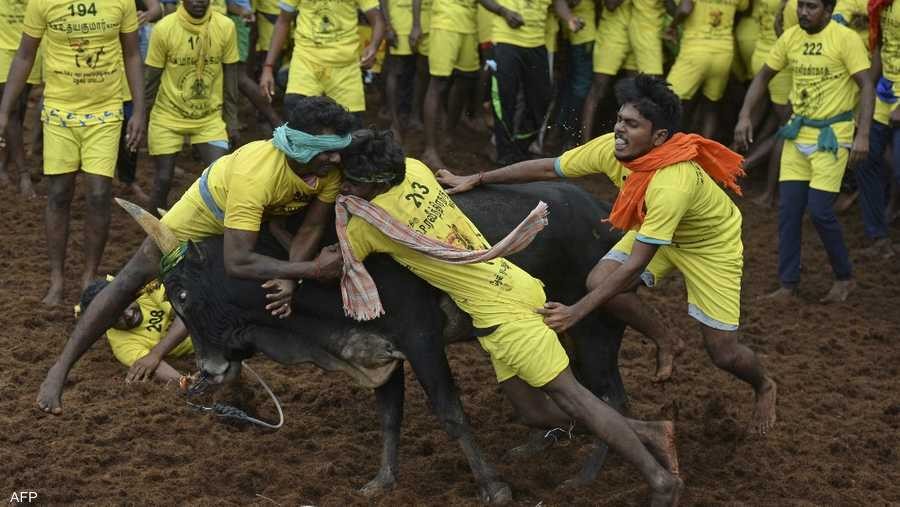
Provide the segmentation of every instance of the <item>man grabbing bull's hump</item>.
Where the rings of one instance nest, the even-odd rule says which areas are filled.
[[[340,186],[340,150],[350,143],[350,133],[356,122],[355,116],[324,96],[301,99],[292,111],[289,122],[275,130],[273,139],[250,143],[211,164],[162,219],[179,241],[196,240],[215,235],[224,235],[224,265],[228,276],[261,280],[269,290],[267,309],[281,318],[289,316],[291,296],[298,279],[332,278],[339,273],[340,262],[321,258],[311,262],[325,229],[331,221],[334,201]],[[60,357],[49,371],[39,391],[37,402],[42,411],[60,414],[62,389],[69,371],[84,352],[113,325],[141,288],[158,275],[161,253],[149,237],[110,284],[100,292],[77,324]],[[282,261],[253,252],[262,221],[276,216],[294,214],[305,209],[307,215],[291,241],[289,261]]]
[[[738,342],[743,249],[741,238],[742,214],[716,182],[738,191],[735,179],[740,173],[740,156],[704,137],[677,133],[682,115],[679,100],[662,79],[640,75],[620,82],[615,91],[620,105],[614,131],[555,158],[527,161],[476,175],[460,177],[443,170],[437,177],[452,193],[465,191],[483,183],[512,183],[576,177],[602,172],[621,190],[610,216],[611,225],[629,233],[594,267],[587,280],[588,294],[572,306],[550,303],[540,310],[547,324],[557,332],[564,331],[599,307],[656,341],[658,349],[657,381],[671,376],[673,359],[683,344],[666,330],[633,292],[640,280],[650,287],[673,270],[682,272],[687,290],[689,314],[700,323],[706,349],[715,365],[753,386],[756,398],[752,429],[764,435],[776,423],[776,383],[768,376],[753,351]]]
[[[342,252],[322,252],[327,263],[342,257],[344,261],[344,303],[349,315],[362,319],[374,318],[382,311],[375,286],[361,262],[373,253],[385,253],[419,277],[446,294],[472,318],[481,345],[490,355],[500,386],[527,424],[542,428],[567,425],[577,420],[639,469],[652,490],[652,505],[674,505],[684,484],[678,475],[672,422],[628,420],[581,385],[570,370],[568,357],[554,332],[534,310],[547,301],[541,282],[500,255],[523,247],[540,228],[542,204],[512,234],[492,248],[475,226],[449,198],[427,166],[414,159],[407,159],[389,133],[361,132],[343,155],[344,180],[337,206],[337,230]],[[539,399],[553,399],[543,411],[531,410]]]

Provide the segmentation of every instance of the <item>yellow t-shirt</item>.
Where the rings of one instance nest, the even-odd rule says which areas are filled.
[[[742,218],[739,210],[729,197],[701,167],[693,162],[683,162],[666,167],[655,174],[648,187],[645,197],[645,220],[638,230],[638,239],[645,242],[662,245],[672,244],[683,251],[701,254],[726,253],[734,254],[740,251]],[[620,189],[631,172],[614,157],[614,134],[610,133],[599,137],[584,145],[566,152],[558,158],[555,165],[557,174],[563,177],[578,177],[600,173],[604,174]]]
[[[775,31],[775,21],[778,10],[781,6],[783,0],[755,0],[754,5],[753,14],[759,24],[759,34],[755,51],[766,56],[778,38]],[[797,11],[797,0],[789,0],[783,9],[782,19],[783,27],[785,31],[789,28],[798,24]]]
[[[545,298],[541,282],[502,257],[488,262],[463,265],[450,264],[428,257],[394,241],[360,218],[353,216],[348,224],[347,235],[354,256],[361,261],[373,253],[387,253],[396,261],[433,286],[449,295],[460,308],[471,316],[476,327],[483,328],[501,324],[523,318],[534,318],[534,309],[543,304]],[[406,163],[406,178],[402,182],[370,201],[418,232],[456,247],[471,250],[489,248],[489,244],[476,227],[446,194],[427,167],[417,160],[407,158]]]
[[[272,15],[278,15],[280,11],[279,6],[279,0],[257,0],[254,5],[256,12]]]
[[[65,126],[81,126],[97,124],[110,120],[120,121],[122,117],[122,83],[125,79],[122,48],[119,39],[120,34],[134,32],[138,27],[134,0],[97,0],[67,3],[56,0],[29,0],[24,21],[24,33],[42,40],[45,85],[44,96],[44,119]]]
[[[733,50],[734,33],[734,20],[736,12],[745,10],[748,5],[748,0],[694,0],[692,11],[685,21],[682,43],[703,44],[699,47],[706,50]]]
[[[529,48],[544,46],[546,41],[545,32],[548,13],[552,0],[497,0],[498,4],[521,15],[524,21],[523,25],[515,29],[511,28],[503,17],[498,15],[494,16],[492,27],[492,39],[494,43],[505,43],[522,47]]]
[[[632,5],[631,0],[626,0],[615,9],[611,11],[601,1],[602,8],[601,10],[600,19],[597,24],[596,33],[596,44],[602,44],[605,39],[611,37],[618,42],[628,42],[627,37],[627,30],[632,18]],[[622,40],[623,36],[627,39]]]
[[[881,28],[882,32],[881,39],[882,44],[881,48],[882,72],[885,77],[895,83],[895,89],[900,83],[900,5],[891,4],[883,9],[881,13]]]
[[[228,12],[227,7],[227,0],[211,0],[209,8],[215,13],[221,14],[226,16]]]
[[[663,0],[632,0],[632,20],[639,31],[648,35],[659,33],[662,27],[663,19],[666,14]]]
[[[231,64],[239,61],[234,23],[226,16],[213,12],[208,20],[207,36],[201,37],[185,28],[184,22],[177,13],[166,17],[157,24],[153,30],[145,63],[149,66],[163,69],[160,85],[151,113],[151,121],[170,127],[198,127],[221,115],[223,104],[223,64]],[[201,75],[197,75],[197,57],[201,44],[206,44],[206,62]]]
[[[398,36],[408,36],[412,29],[413,16],[412,15],[412,0],[388,0],[388,8],[391,24]]]
[[[478,42],[481,44],[491,42],[492,38],[492,29],[494,14],[489,11],[478,3],[476,18],[477,26]]]
[[[838,16],[842,17],[849,27],[857,33],[864,45],[868,50],[868,23],[867,0],[837,0],[836,4],[833,11],[833,17]]]
[[[453,32],[467,34],[474,34],[478,31],[476,6],[479,4],[477,0],[434,0],[431,10],[431,29],[436,29]]]
[[[432,12],[433,0],[422,0],[420,7],[420,22],[422,33],[426,34],[430,32]]]
[[[295,55],[308,59],[310,62],[325,66],[332,65],[347,66],[359,60],[359,39],[357,9],[366,12],[379,7],[378,0],[335,1],[331,0],[283,0],[280,4],[281,9],[290,12],[298,12],[294,41],[296,46]]]
[[[793,79],[790,100],[795,114],[812,119],[826,119],[856,108],[859,92],[858,86],[851,76],[870,67],[866,50],[858,36],[851,29],[830,20],[825,28],[816,34],[808,34],[799,26],[788,28],[777,41],[769,53],[766,64],[776,72],[790,65],[793,72]],[[831,125],[840,143],[852,142],[853,122],[847,121]],[[795,142],[803,144],[816,144],[820,129],[803,126]]]
[[[165,289],[158,281],[154,280],[142,289],[136,301],[142,314],[142,319],[140,325],[128,330],[121,330],[113,328],[108,329],[106,333],[109,342],[119,358],[129,366],[141,357],[164,338],[168,331],[175,316],[171,304],[166,297]],[[171,351],[168,355],[177,356],[192,352],[193,348],[190,337],[187,337]],[[139,346],[128,346],[128,342],[138,342]]]
[[[22,31],[27,2],[26,0],[0,0],[0,49],[9,50],[15,50],[18,48]]]
[[[574,45],[582,44],[590,42],[594,40],[596,36],[596,25],[595,21],[596,17],[594,0],[580,0],[578,4],[572,9],[574,15],[584,21],[585,25],[580,31],[573,33],[565,25],[564,32],[568,40]]]

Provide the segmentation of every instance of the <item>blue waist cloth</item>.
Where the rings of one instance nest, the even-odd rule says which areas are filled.
[[[779,129],[777,135],[785,139],[792,140],[797,138],[802,127],[809,127],[816,128],[820,130],[817,140],[817,150],[829,152],[836,155],[839,145],[838,141],[831,125],[835,123],[850,121],[853,119],[853,111],[847,111],[829,118],[819,120],[811,119],[797,115],[793,116],[788,123],[783,126]]]
[[[897,102],[898,98],[894,93],[893,82],[882,75],[876,85],[876,95],[879,100],[888,104],[893,104]]]
[[[224,221],[224,212],[215,201],[210,191],[208,184],[208,174],[214,164],[206,168],[201,175],[199,182],[199,189],[202,199],[209,210],[215,217],[218,221]]]

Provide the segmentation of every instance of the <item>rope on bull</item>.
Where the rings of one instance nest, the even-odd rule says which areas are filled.
[[[191,402],[189,398],[205,390],[206,382],[205,375],[201,375],[199,383],[192,387],[188,393],[188,397],[185,401],[191,407],[198,410],[210,412],[220,417],[231,418],[255,424],[272,429],[278,429],[284,425],[284,415],[280,402],[269,387],[257,373],[247,364],[242,362],[242,366],[255,376],[258,381],[273,400],[279,415],[279,422],[275,425],[248,415],[247,413],[236,407],[220,403],[216,403],[211,406],[202,405]],[[204,387],[194,390],[194,388],[201,385]]]

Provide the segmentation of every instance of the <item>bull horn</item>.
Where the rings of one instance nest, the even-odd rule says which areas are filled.
[[[115,200],[127,213],[133,217],[147,234],[148,236],[152,238],[162,253],[166,254],[176,249],[180,245],[174,233],[164,224],[157,218],[139,206],[121,198],[115,198]]]
[[[164,216],[167,212],[168,211],[162,208],[157,208],[157,211],[160,217]]]

